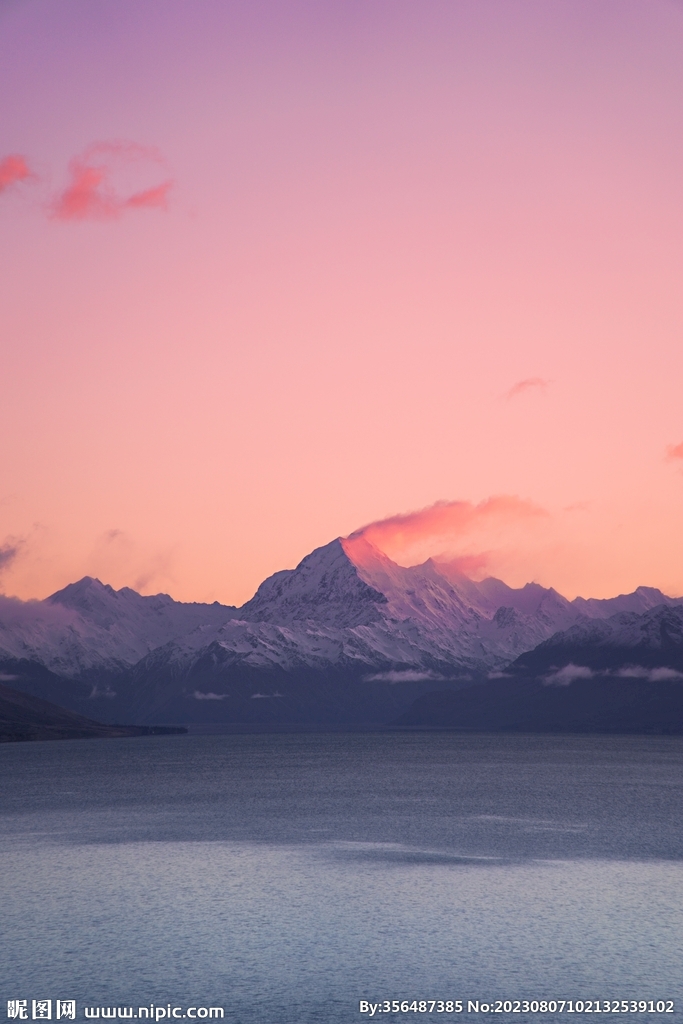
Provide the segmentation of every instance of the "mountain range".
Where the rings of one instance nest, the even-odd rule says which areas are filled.
[[[604,677],[676,686],[683,673],[683,598],[669,598],[654,588],[639,587],[634,593],[604,600],[577,598],[570,602],[553,589],[530,583],[517,590],[494,578],[472,581],[452,564],[431,560],[414,567],[401,567],[360,536],[336,540],[310,553],[296,568],[271,575],[243,607],[177,602],[167,595],[143,596],[128,588],[117,590],[88,576],[39,602],[0,597],[0,683],[104,722],[275,724],[339,725],[386,724],[400,720],[406,725],[438,725],[446,722],[433,694],[451,694],[447,724],[453,725],[452,694],[466,689],[500,704],[500,688],[508,699],[517,685],[532,683],[544,693]],[[425,721],[424,702],[428,696],[435,708]],[[424,709],[411,721],[418,700]]]

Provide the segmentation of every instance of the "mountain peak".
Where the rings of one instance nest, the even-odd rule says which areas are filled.
[[[103,584],[99,579],[87,575],[77,581],[70,584],[46,598],[46,602],[52,604],[58,604],[68,607],[78,608],[82,605],[83,601],[94,596],[115,595],[116,591],[108,584]]]
[[[345,549],[345,542],[338,538],[328,544],[316,549],[304,558],[295,569],[276,572],[261,584],[253,598],[240,609],[240,617],[252,621],[276,622],[282,624],[313,619],[322,624],[349,628],[377,621],[382,617],[377,606],[386,603],[386,597],[364,581]]]

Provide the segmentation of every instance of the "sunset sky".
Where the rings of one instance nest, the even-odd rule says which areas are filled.
[[[433,556],[454,558],[475,575],[495,574],[516,586],[532,579],[572,596],[610,596],[644,584],[683,595],[683,3],[667,0],[211,0],[0,0],[0,425],[0,591],[40,598],[83,575],[183,599],[243,603],[267,574],[294,565],[313,548],[373,523],[365,535],[403,565]]]

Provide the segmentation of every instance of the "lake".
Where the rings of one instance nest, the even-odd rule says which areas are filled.
[[[225,1019],[246,1024],[337,1024],[366,1021],[564,1021],[622,1019],[680,1021],[683,1007],[683,737],[461,735],[449,733],[358,733],[181,736],[17,744],[0,746],[1,891],[0,997],[16,1000],[49,1000],[76,1001],[76,1020],[83,1020],[85,1009],[149,1008],[154,1019],[223,1007]],[[396,1014],[391,1001],[406,1001]]]

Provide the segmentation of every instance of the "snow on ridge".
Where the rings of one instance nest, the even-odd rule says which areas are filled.
[[[0,598],[0,651],[5,657],[35,660],[60,675],[76,675],[94,668],[115,671],[133,665],[158,646],[177,639],[203,622],[223,623],[235,610],[227,606],[187,604],[173,601],[168,595],[142,596],[128,587],[118,591],[94,578],[85,577],[44,600],[23,602],[13,598]]]
[[[370,585],[364,580],[346,554],[342,541],[337,539],[305,556],[295,569],[277,572],[262,583],[253,598],[240,608],[240,616],[248,620],[287,623],[311,619],[325,624],[349,628],[381,619],[380,606],[387,602],[383,593]]]
[[[302,666],[323,668],[327,665],[354,664],[367,666],[368,672],[443,672],[454,666],[468,670],[500,668],[557,633],[584,623],[603,621],[616,610],[635,615],[661,605],[683,605],[683,599],[668,598],[652,588],[639,588],[633,594],[603,601],[577,599],[571,603],[555,591],[532,583],[516,590],[493,578],[473,582],[453,565],[431,560],[415,567],[401,567],[363,538],[337,539],[309,553],[296,568],[275,573],[263,582],[252,599],[239,609],[215,604],[184,604],[165,594],[144,597],[128,587],[118,591],[88,576],[39,602],[0,597],[0,656],[36,660],[60,675],[75,675],[95,669],[118,671],[136,665],[174,665],[179,671],[213,649],[220,658],[251,666],[277,666],[290,671]]]
[[[590,598],[586,599],[578,597],[571,603],[584,614],[592,618],[606,619],[620,612],[629,612],[641,614],[661,605],[676,606],[683,605],[683,597],[675,598],[666,595],[656,588],[640,586],[632,593],[619,595],[613,598],[601,599]]]
[[[567,630],[559,632],[547,641],[544,647],[578,645],[593,649],[602,647],[633,648],[642,646],[654,650],[660,650],[668,645],[683,648],[683,601],[676,604],[659,604],[642,613],[630,611],[620,611],[607,618],[583,619]]]

